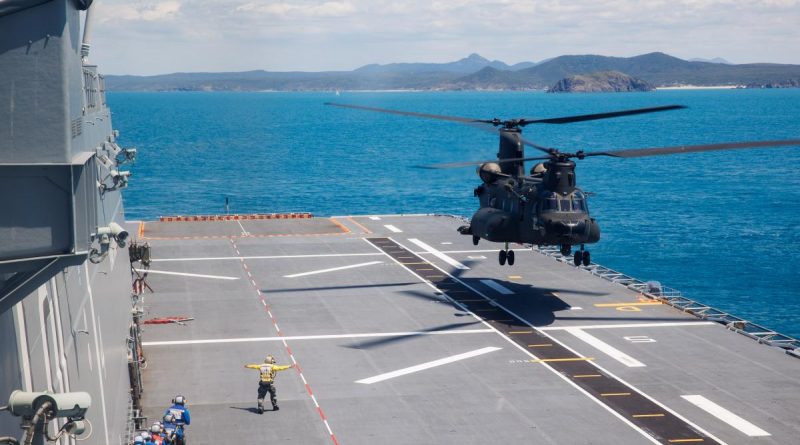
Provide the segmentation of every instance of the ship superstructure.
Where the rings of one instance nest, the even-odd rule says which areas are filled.
[[[86,415],[88,443],[107,444],[127,443],[132,426],[129,362],[133,359],[129,342],[132,320],[131,280],[121,192],[129,179],[124,164],[135,156],[134,150],[125,150],[118,146],[106,101],[102,74],[88,62],[88,26],[82,30],[82,12],[92,1],[52,0],[0,1],[0,405],[5,405],[13,391],[62,393],[87,392],[92,400]],[[0,436],[23,438],[23,419],[6,410],[0,412]],[[66,419],[48,421],[50,434],[55,435]],[[57,443],[74,443],[74,439],[64,434]],[[42,433],[36,431],[35,443],[43,443]]]

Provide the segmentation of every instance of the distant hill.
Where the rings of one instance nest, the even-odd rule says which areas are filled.
[[[800,65],[770,64],[730,64],[684,60],[658,52],[628,58],[593,55],[565,55],[538,63],[526,62],[510,65],[498,60],[491,61],[475,54],[454,62],[444,63],[397,63],[382,65],[367,65],[351,71],[307,72],[281,72],[255,71],[220,73],[177,73],[153,76],[105,76],[106,89],[118,91],[259,91],[266,90],[289,91],[378,90],[512,90],[545,89],[564,78],[601,71],[618,71],[656,86],[703,85],[793,85],[792,79],[800,79]]]
[[[655,89],[652,85],[643,80],[634,78],[617,71],[602,71],[588,74],[571,76],[560,80],[546,91],[549,93],[572,92],[640,92],[651,91]]]

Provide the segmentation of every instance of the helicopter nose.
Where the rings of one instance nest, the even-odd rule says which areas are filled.
[[[548,229],[554,233],[558,235],[584,234],[586,226],[586,221],[570,221],[558,220],[556,221],[550,221]]]

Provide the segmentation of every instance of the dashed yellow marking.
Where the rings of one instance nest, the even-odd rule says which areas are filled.
[[[581,375],[574,375],[573,378],[598,378],[603,376],[599,374],[583,374]]]
[[[429,275],[428,278],[444,278],[444,276],[442,275]]]
[[[544,359],[530,360],[527,362],[533,363],[556,362],[582,361],[591,361],[595,359],[592,357],[573,357],[571,358],[564,358]]]
[[[511,335],[524,334],[530,334],[534,332],[532,330],[528,330],[526,331],[510,331],[507,333]]]
[[[416,270],[420,271],[432,271],[435,269],[429,268],[420,268]]]
[[[398,256],[399,259],[414,259],[414,257],[412,256]],[[425,269],[428,270],[433,270],[431,269]]]
[[[660,305],[663,303],[656,301],[650,301],[646,302],[636,302],[614,303],[597,303],[593,305],[596,307],[618,307],[639,306],[643,306]]]
[[[706,441],[702,438],[690,438],[686,439],[673,439],[667,441],[670,443],[695,443],[702,442]]]
[[[550,343],[545,343],[543,344],[532,344],[526,345],[530,348],[539,347],[550,347],[554,345]]]
[[[601,393],[600,395],[603,397],[622,396],[629,396],[632,394],[628,392],[622,392],[620,393]]]
[[[506,278],[511,279],[521,279],[522,277],[523,276],[515,275],[510,275]]]
[[[636,414],[631,417],[638,418],[646,418],[663,417],[666,415],[662,413],[656,413],[652,414]]]

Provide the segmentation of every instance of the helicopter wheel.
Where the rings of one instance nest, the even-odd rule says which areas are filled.
[[[509,266],[513,266],[515,261],[515,254],[513,250],[509,250],[508,252],[507,250],[507,262]]]
[[[562,244],[560,248],[560,252],[563,256],[567,256],[570,254],[572,245],[567,244]]]
[[[583,251],[582,258],[583,265],[588,267],[591,263],[591,256],[589,251]]]
[[[472,241],[473,245],[478,245],[480,238],[481,237],[475,236],[473,234]]]
[[[501,266],[506,264],[507,254],[505,250],[500,250],[498,260],[499,258],[499,263]]]
[[[574,256],[574,263],[576,267],[581,265],[583,256],[581,251],[577,250],[579,251],[575,251]]]

